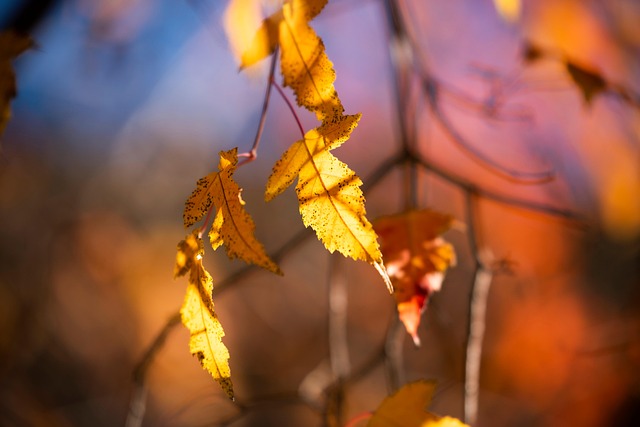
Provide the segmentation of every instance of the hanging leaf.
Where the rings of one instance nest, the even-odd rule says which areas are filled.
[[[427,411],[426,410],[430,403],[436,388],[436,383],[432,381],[419,380],[405,385],[392,395],[385,398],[368,422],[367,427],[462,427],[467,426],[459,420],[451,417],[441,417]]]
[[[220,152],[219,172],[213,172],[197,181],[196,188],[186,202],[183,216],[185,227],[189,227],[203,218],[213,205],[217,212],[209,234],[210,241],[215,251],[224,242],[227,254],[231,259],[239,258],[249,263],[253,263],[277,274],[282,274],[280,269],[267,255],[262,244],[254,236],[255,224],[246,210],[240,195],[241,189],[233,179],[233,174],[237,167],[237,147],[231,150]]]
[[[319,239],[330,252],[337,251],[348,257],[358,260],[363,260],[375,266],[391,292],[392,288],[383,266],[376,234],[366,217],[363,194],[360,188],[362,182],[348,166],[333,156],[329,150],[337,147],[346,141],[360,118],[360,114],[352,116],[344,116],[340,122],[334,125],[323,125],[306,133],[305,138],[294,143],[276,164],[272,174],[268,179],[265,197],[268,202],[286,189],[297,177],[296,191],[304,225],[314,229]]]
[[[33,46],[33,41],[27,36],[20,35],[14,31],[8,30],[0,33],[0,136],[2,135],[11,116],[10,102],[17,95],[16,79],[14,70],[11,61],[28,49]]]
[[[401,214],[379,218],[374,223],[374,229],[380,237],[381,249],[388,273],[394,286],[399,316],[417,346],[420,342],[417,332],[421,315],[431,294],[440,290],[446,270],[456,262],[454,247],[439,236],[449,229],[454,221],[453,217],[430,210],[411,210]]]
[[[197,232],[193,232],[178,244],[178,249],[174,274],[178,277],[189,273],[189,282],[184,302],[180,311],[182,322],[191,333],[189,344],[191,354],[197,357],[201,364],[221,386],[230,399],[234,398],[233,387],[230,376],[229,353],[222,340],[225,334],[214,310],[214,305],[211,298],[213,286],[212,278],[202,265],[202,257],[204,252],[202,240],[198,237]]]
[[[298,105],[302,106],[315,113],[320,122],[335,122],[343,115],[344,109],[335,89],[334,84],[336,76],[332,63],[326,54],[324,44],[320,38],[308,24],[309,20],[323,8],[326,1],[309,2],[301,1],[283,5],[283,19],[280,25],[281,71],[284,78],[284,85],[292,88],[295,94]],[[312,11],[311,6],[317,6]]]

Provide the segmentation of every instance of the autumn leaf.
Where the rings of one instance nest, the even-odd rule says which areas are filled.
[[[185,227],[189,227],[204,217],[213,205],[216,210],[216,215],[209,234],[210,241],[214,250],[224,243],[227,254],[231,259],[239,258],[249,263],[253,263],[277,274],[282,274],[280,269],[267,255],[262,244],[254,236],[255,225],[251,217],[246,211],[240,195],[241,189],[232,177],[237,167],[237,147],[231,150],[220,152],[219,171],[210,174],[198,180],[196,188],[186,202],[183,217]]]
[[[283,19],[280,24],[281,70],[284,80],[284,85],[292,88],[295,94],[298,105],[302,106],[315,113],[320,122],[335,122],[343,115],[344,109],[338,96],[334,86],[336,75],[332,63],[326,54],[324,44],[320,38],[308,24],[309,20],[323,8],[326,1],[296,1],[283,5]],[[316,6],[314,11],[310,11],[311,6]]]
[[[401,214],[379,218],[374,223],[374,228],[380,238],[381,248],[388,273],[394,286],[399,316],[416,345],[420,344],[417,332],[421,315],[431,294],[440,290],[445,272],[450,266],[455,265],[456,258],[453,246],[439,236],[453,225],[453,217],[430,210],[411,210]]]
[[[572,80],[576,85],[580,91],[587,105],[590,105],[595,96],[604,92],[607,88],[607,82],[598,72],[590,70],[570,61],[566,61],[566,68]]]
[[[280,59],[284,85],[293,88],[298,105],[306,108],[314,113],[321,122],[337,122],[343,115],[344,109],[334,87],[335,73],[332,63],[326,54],[324,43],[308,23],[320,13],[328,0],[293,0],[284,4],[281,9],[264,19],[249,45],[241,56],[241,68],[252,65],[274,52],[276,46],[280,45]],[[239,40],[240,37],[233,36],[242,26],[242,20],[238,18],[238,23],[230,26],[227,32],[231,40]],[[233,12],[239,10],[238,4],[249,0],[234,0],[227,10]]]
[[[33,46],[33,41],[27,36],[20,35],[14,31],[8,30],[0,33],[0,135],[2,135],[11,116],[10,102],[17,95],[16,78],[11,61],[28,49]]]
[[[362,182],[350,168],[331,154],[330,150],[346,141],[360,118],[360,114],[352,116],[343,116],[342,120],[336,124],[330,125],[326,124],[307,132],[304,139],[295,142],[275,165],[267,184],[265,199],[269,201],[286,189],[297,178],[296,192],[299,200],[299,208],[305,226],[312,228],[328,250],[332,252],[337,251],[348,257],[368,262],[375,266],[384,279],[391,292],[391,285],[383,266],[376,234],[366,217],[363,192],[360,188]]]
[[[224,331],[215,313],[212,298],[213,280],[202,264],[202,257],[204,253],[204,244],[195,231],[178,244],[174,275],[178,277],[189,273],[189,282],[185,299],[180,311],[182,322],[191,333],[189,344],[191,354],[197,357],[201,364],[221,386],[230,399],[234,399],[233,386],[230,378],[229,355],[228,350],[222,341]]]
[[[467,425],[457,419],[450,417],[441,417],[427,411],[426,410],[430,403],[436,388],[436,383],[432,381],[419,380],[405,385],[392,395],[385,398],[368,422],[367,427],[463,427]]]

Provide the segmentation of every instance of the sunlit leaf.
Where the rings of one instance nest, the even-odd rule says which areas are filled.
[[[21,35],[13,31],[8,30],[0,33],[0,137],[4,132],[5,128],[11,116],[10,102],[17,95],[16,78],[11,61],[28,49],[33,46],[33,42],[29,37]]]
[[[296,192],[298,197],[301,215],[305,226],[313,228],[319,238],[330,252],[337,251],[348,257],[368,262],[375,266],[391,290],[390,283],[382,264],[382,258],[377,241],[377,236],[366,216],[363,193],[360,187],[363,183],[350,168],[331,154],[329,150],[335,148],[347,139],[359,120],[360,115],[344,116],[339,123],[332,125],[327,124],[307,132],[304,139],[296,141],[276,164],[267,184],[265,199],[270,200],[285,189],[297,178]]]
[[[204,217],[213,205],[217,211],[213,225],[210,230],[209,237],[213,248],[217,249],[223,242],[230,259],[239,258],[246,262],[258,265],[277,274],[281,274],[279,267],[268,257],[263,246],[254,236],[255,225],[251,217],[246,211],[240,195],[241,189],[233,179],[233,175],[237,167],[237,148],[232,150],[220,152],[219,172],[213,172],[199,180],[196,188],[186,202],[183,216],[185,227],[189,227]]]
[[[441,417],[427,411],[426,409],[431,402],[436,387],[436,383],[431,381],[420,380],[405,385],[392,395],[385,398],[368,422],[367,427],[463,427],[467,425],[456,419],[451,417]]]
[[[415,343],[419,345],[417,330],[420,323],[420,318],[429,297],[432,293],[440,290],[445,272],[450,266],[455,264],[456,258],[453,246],[439,236],[450,228],[454,220],[452,216],[429,210],[411,210],[400,214],[379,218],[374,223],[374,228],[380,238],[381,249],[388,273],[394,286],[399,316]]]
[[[279,40],[279,31],[283,16],[282,10],[279,11],[264,19],[247,48],[243,50],[240,56],[241,60],[241,69],[250,66],[262,60],[274,52]]]
[[[520,18],[522,6],[521,0],[493,0],[495,8],[500,16],[506,21],[511,23],[515,22]]]
[[[283,20],[280,25],[281,67],[281,71],[284,78],[284,85],[292,88],[295,94],[298,105],[302,106],[316,113],[318,120],[331,122],[339,119],[345,112],[334,86],[334,82],[336,77],[333,64],[326,55],[324,44],[312,28],[308,25],[309,16],[314,16],[309,10],[305,2],[301,1],[283,5]]]
[[[229,353],[222,340],[225,334],[214,310],[214,305],[211,298],[213,286],[213,280],[202,264],[203,247],[202,241],[195,231],[178,244],[175,272],[176,276],[182,276],[189,272],[189,282],[184,302],[180,312],[182,322],[191,333],[189,344],[191,354],[197,357],[201,364],[221,386],[230,399],[234,398],[233,386],[230,378]]]

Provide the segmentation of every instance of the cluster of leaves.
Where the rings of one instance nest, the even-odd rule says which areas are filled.
[[[291,145],[274,167],[266,186],[265,198],[268,202],[281,193],[297,179],[296,191],[303,223],[315,231],[318,238],[330,252],[337,251],[356,260],[363,260],[375,266],[391,291],[392,285],[384,267],[376,233],[366,217],[362,182],[354,172],[330,152],[348,140],[362,115],[347,115],[334,87],[335,73],[321,40],[308,23],[326,6],[327,0],[294,0],[283,4],[279,10],[264,20],[246,51],[241,55],[241,67],[247,67],[273,54],[278,48],[284,85],[293,89],[298,105],[316,114],[320,124]],[[233,399],[227,348],[222,344],[223,331],[213,309],[211,297],[213,281],[202,265],[203,249],[201,235],[208,225],[212,211],[216,212],[209,233],[209,240],[214,250],[224,244],[228,255],[262,267],[277,274],[283,273],[267,255],[263,246],[254,236],[255,225],[244,207],[240,188],[232,177],[238,166],[238,154],[236,148],[220,153],[219,169],[200,179],[185,205],[183,217],[185,227],[190,227],[205,218],[204,226],[190,235],[178,245],[176,276],[184,275],[189,271],[189,285],[186,299],[181,311],[183,322],[191,332],[190,350]],[[237,0],[230,3],[228,16],[236,18],[239,27],[244,20],[241,11],[252,10],[247,6],[260,3]]]

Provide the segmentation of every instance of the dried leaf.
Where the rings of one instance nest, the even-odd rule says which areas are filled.
[[[214,310],[214,305],[211,298],[213,286],[212,278],[202,265],[203,243],[195,231],[178,244],[175,272],[176,277],[185,275],[189,271],[189,282],[185,299],[181,311],[182,322],[189,330],[191,334],[189,344],[191,354],[197,357],[201,364],[221,386],[230,399],[234,399],[233,386],[230,378],[229,355],[228,350],[221,340],[225,334]]]
[[[2,135],[11,116],[10,102],[17,95],[16,78],[11,61],[28,49],[33,46],[33,41],[27,36],[20,35],[14,31],[8,30],[0,33],[0,136]]]
[[[367,261],[376,267],[391,290],[391,285],[382,264],[382,257],[378,246],[376,234],[366,217],[363,194],[360,188],[362,182],[348,166],[333,156],[329,150],[337,147],[348,138],[360,118],[360,114],[352,116],[344,116],[340,122],[334,125],[326,124],[308,132],[303,139],[294,143],[276,164],[272,174],[268,180],[265,198],[270,200],[282,192],[298,177],[296,189],[304,225],[314,229],[318,237],[330,252],[337,251],[353,259]]]
[[[570,61],[566,61],[566,68],[571,78],[581,92],[587,105],[590,105],[594,97],[603,92],[607,89],[607,82],[600,74],[594,71],[588,70]]]
[[[267,255],[262,244],[254,236],[255,224],[246,210],[240,196],[241,189],[233,179],[233,174],[237,167],[237,148],[224,152],[220,152],[219,172],[213,172],[199,180],[196,188],[186,202],[183,216],[185,227],[189,227],[204,217],[213,204],[217,211],[215,219],[210,231],[209,236],[213,248],[216,249],[224,242],[227,254],[231,259],[239,258],[249,263],[253,263],[277,274],[282,274],[279,268]]]
[[[440,289],[446,270],[456,262],[454,247],[439,236],[449,229],[454,221],[453,217],[430,210],[411,210],[401,214],[379,218],[374,223],[374,228],[380,237],[381,250],[385,261],[387,270],[395,289],[395,297],[400,318],[416,344],[420,343],[417,331],[422,313],[429,296]]]
[[[381,404],[376,410],[366,427],[462,427],[467,426],[460,421],[451,417],[440,417],[425,410],[430,403],[436,388],[436,382],[421,380],[407,384],[392,395],[385,398]]]

